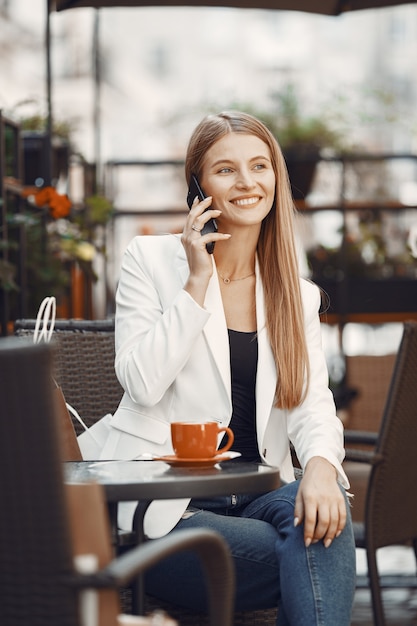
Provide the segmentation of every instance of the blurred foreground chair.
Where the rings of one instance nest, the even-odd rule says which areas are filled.
[[[112,560],[107,514],[101,488],[97,485],[64,486],[60,449],[51,383],[52,347],[44,344],[35,345],[14,338],[0,339],[0,497],[2,504],[0,519],[0,625],[8,626],[81,626],[80,601],[91,601],[92,589],[98,589],[99,604],[104,602],[106,607],[94,624],[101,626],[154,624],[150,619],[128,616],[118,616],[118,594],[114,591],[157,562],[179,550],[195,550],[203,561],[209,595],[210,626],[231,626],[233,587],[233,576],[230,557],[224,542],[218,535],[210,531],[185,532],[152,541]],[[74,554],[99,554],[98,570],[89,574],[80,574],[74,566]],[[161,626],[171,626],[173,621],[160,616]]]
[[[70,320],[56,320],[53,337],[56,349],[54,370],[55,378],[61,386],[66,399],[78,412],[88,426],[107,414],[115,411],[122,396],[123,390],[118,381],[114,369],[115,350],[114,341],[114,320]],[[146,596],[146,604],[148,611],[161,606],[177,619],[182,626],[209,626],[209,616],[166,603],[157,598]],[[237,612],[234,617],[234,626],[276,626],[277,608]],[[16,336],[32,338],[36,321],[32,319],[16,320],[14,328]],[[132,545],[131,532],[120,538],[123,545]],[[74,428],[78,433],[83,431],[76,421]],[[71,433],[68,433],[69,441],[67,450],[71,449]],[[74,458],[66,454],[65,459]],[[66,430],[68,425],[64,423]]]
[[[398,576],[385,581],[379,575],[377,563],[377,550],[385,546],[408,544],[412,544],[417,560],[417,499],[416,495],[417,473],[417,322],[405,323],[402,339],[396,358],[393,373],[388,392],[379,433],[374,433],[345,430],[346,454],[346,468],[349,475],[353,473],[353,468],[359,469],[352,477],[352,491],[355,492],[355,483],[361,478],[359,462],[365,464],[363,478],[366,482],[366,490],[363,521],[354,523],[356,547],[366,549],[369,584],[371,591],[374,620],[375,626],[384,626],[385,622],[381,588],[387,586],[412,587],[417,588],[417,577]],[[373,451],[351,448],[354,444],[373,446]]]

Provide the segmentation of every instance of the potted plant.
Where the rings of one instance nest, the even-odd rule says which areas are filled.
[[[280,91],[273,94],[274,111],[255,114],[266,123],[277,139],[283,151],[289,174],[294,199],[304,199],[309,192],[313,181],[317,163],[324,151],[336,153],[341,153],[345,149],[344,135],[336,121],[327,111],[321,115],[306,115],[302,113],[300,101],[294,86],[290,84]]]
[[[360,230],[356,235],[348,232],[341,247],[334,248],[318,245],[307,251],[309,265],[312,273],[311,277],[328,295],[329,313],[395,313],[410,312],[415,310],[417,299],[417,287],[415,263],[410,249],[405,245],[392,252],[387,240],[383,235],[383,228],[381,217],[376,215],[370,217],[363,210],[360,214]]]
[[[7,240],[0,239],[0,288],[9,292],[11,319],[16,318],[23,308],[25,316],[34,317],[43,298],[52,294],[62,303],[69,302],[74,291],[74,276],[77,272],[77,284],[85,283],[85,291],[90,299],[91,284],[98,279],[94,267],[94,260],[97,254],[106,256],[106,226],[112,216],[113,208],[111,203],[105,196],[98,194],[93,195],[93,190],[85,184],[83,200],[75,205],[66,193],[61,193],[51,184],[45,184],[42,157],[45,152],[46,119],[41,115],[20,117],[19,129],[23,142],[26,171],[26,176],[20,175],[23,185],[17,185],[13,196],[16,207],[12,207],[10,203],[7,208]],[[55,123],[53,134],[54,165],[53,180],[67,176],[69,164],[69,154],[72,149],[72,137],[73,121]],[[82,165],[88,175],[94,169],[82,159]]]
[[[46,180],[46,155],[47,145],[46,118],[39,114],[35,114],[20,119],[19,123],[21,131],[23,146],[24,170],[24,183],[28,185],[34,185],[38,179]],[[52,163],[52,180],[57,181],[61,175],[65,178],[68,174],[69,157],[71,150],[71,145],[70,138],[73,126],[71,122],[64,121],[62,122],[55,122],[51,139],[53,156]]]

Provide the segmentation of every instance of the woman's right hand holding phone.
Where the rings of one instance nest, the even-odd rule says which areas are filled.
[[[212,197],[210,196],[199,202],[196,196],[186,220],[181,238],[186,254],[190,271],[189,277],[184,288],[193,298],[199,304],[203,307],[205,295],[209,281],[213,272],[213,263],[211,255],[207,252],[206,243],[229,239],[231,234],[211,233],[202,236],[201,231],[206,223],[211,219],[218,217],[221,213],[221,211],[209,208],[212,202]]]

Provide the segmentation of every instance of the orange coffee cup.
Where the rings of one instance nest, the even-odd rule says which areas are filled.
[[[178,458],[197,459],[210,458],[225,453],[233,445],[234,437],[232,430],[228,427],[222,427],[216,422],[173,422],[171,425],[171,436],[173,448],[175,453]],[[222,432],[227,433],[228,437],[227,444],[219,450],[217,449],[218,441],[218,435]]]

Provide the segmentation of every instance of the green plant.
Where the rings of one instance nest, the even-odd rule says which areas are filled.
[[[266,110],[260,110],[250,105],[237,105],[233,107],[250,113],[265,123],[277,140],[284,154],[291,183],[292,192],[294,199],[299,200],[304,199],[308,194],[313,183],[317,164],[324,150],[340,153],[346,149],[345,134],[337,116],[331,115],[329,109],[320,115],[304,114],[300,97],[294,85],[288,84],[278,92],[271,94],[272,105]]]
[[[47,127],[47,121],[46,117],[39,114],[35,114],[28,117],[23,117],[17,120],[22,131],[31,131],[44,132]],[[75,122],[70,122],[66,120],[64,121],[55,121],[53,127],[53,135],[69,142],[73,131]]]
[[[83,269],[85,273],[96,279],[92,269],[92,261],[97,253],[106,255],[105,239],[103,235],[104,228],[113,215],[113,206],[105,196],[95,195],[86,198],[83,206],[79,209],[72,209],[68,217],[54,220],[49,220],[46,228],[51,251],[63,261],[77,262]]]
[[[390,250],[389,243],[384,235],[382,221],[375,216],[364,212],[361,217],[356,235],[348,232],[343,246],[331,248],[319,244],[307,252],[309,265],[312,271],[312,278],[320,283],[320,278],[325,279],[339,281],[344,270],[349,277],[362,279],[381,280],[392,278],[402,279],[415,277],[415,270],[410,251],[405,244],[401,250],[400,246],[394,253]]]
[[[55,213],[47,203],[40,206],[29,196],[26,211],[19,214],[13,213],[8,214],[8,242],[9,258],[8,262],[0,260],[0,287],[18,293],[19,287],[15,281],[18,263],[17,252],[17,244],[23,231],[25,246],[25,274],[28,287],[27,298],[28,314],[34,316],[40,303],[44,297],[52,294],[58,298],[66,294],[71,282],[71,266],[75,263],[82,269],[85,275],[93,281],[97,279],[92,262],[97,254],[106,254],[105,239],[102,233],[112,214],[112,205],[105,197],[93,196],[86,199],[82,207],[76,209],[72,206],[65,216]],[[17,294],[12,297],[12,301],[16,299]]]
[[[100,226],[106,225],[113,213],[113,205],[106,197],[100,194],[96,194],[85,198],[85,227],[88,229],[94,229]]]
[[[11,112],[12,118],[16,120],[22,131],[46,132],[48,121],[47,115],[39,112],[39,105],[34,99],[27,99],[17,103]],[[72,136],[78,125],[78,120],[75,118],[63,120],[55,119],[53,121],[52,133],[54,137],[67,142],[71,144]]]
[[[34,316],[40,303],[45,296],[52,294],[57,297],[66,295],[71,282],[71,268],[75,263],[81,268],[86,277],[93,281],[98,278],[95,274],[93,261],[97,254],[106,255],[105,227],[112,215],[113,207],[111,203],[105,196],[97,194],[86,198],[76,207],[67,195],[59,193],[51,184],[42,187],[26,186],[21,190],[20,195],[26,202],[17,208],[18,197],[16,194],[16,208],[8,206],[9,212],[7,216],[7,240],[0,239],[0,288],[10,292],[11,309],[16,304],[22,284],[17,284],[18,268],[23,259],[24,282],[27,286],[27,299],[28,315]],[[47,125],[46,117],[38,113],[22,116],[16,110],[14,117],[18,122],[21,130],[44,133]],[[63,156],[67,168],[72,134],[75,126],[73,121],[54,122],[53,138],[66,143],[68,148]],[[7,253],[2,255],[2,249],[7,249]],[[34,104],[29,101],[21,104]],[[23,256],[19,256],[19,248]]]
[[[329,148],[341,150],[344,144],[342,131],[336,127],[336,122],[324,114],[320,116],[306,116],[302,113],[299,99],[294,87],[289,85],[284,91],[276,94],[277,113],[271,121],[271,128],[276,135],[283,150],[293,149],[298,151],[308,149],[312,147],[320,149]]]
[[[311,115],[303,113],[300,97],[294,85],[288,84],[282,90],[275,92],[271,95],[272,105],[268,110],[259,110],[249,105],[244,105],[240,107],[262,120],[268,127],[277,139],[284,152],[293,152],[302,157],[308,155],[313,151],[318,155],[322,149],[332,149],[340,152],[346,148],[344,128],[337,116],[332,114],[328,109],[321,114]]]

